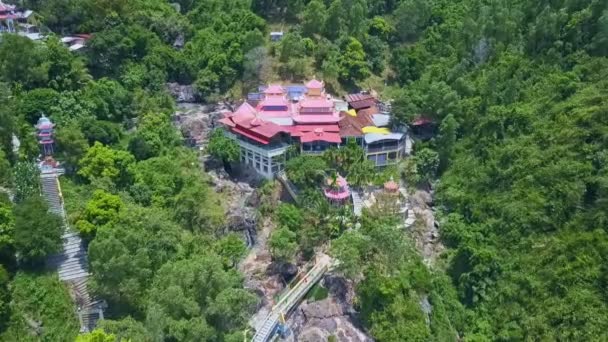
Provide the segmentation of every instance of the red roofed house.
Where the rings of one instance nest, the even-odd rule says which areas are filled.
[[[220,121],[226,129],[227,136],[235,140],[241,148],[241,162],[254,168],[258,173],[267,178],[273,178],[276,173],[284,169],[288,148],[296,142],[302,154],[320,154],[331,147],[338,147],[345,142],[347,138],[355,138],[362,147],[366,148],[363,127],[373,125],[370,115],[363,113],[357,117],[341,114],[336,108],[336,103],[332,97],[325,93],[323,82],[313,79],[305,84],[305,91],[299,92],[303,96],[289,96],[289,90],[295,86],[285,87],[275,84],[262,89],[260,98],[255,107],[245,102],[232,113],[228,113]],[[401,140],[403,135],[396,133],[385,137],[373,136],[370,143],[370,153],[384,153],[386,149],[378,150],[379,144],[386,144],[385,140],[394,141],[394,151],[402,147]],[[378,163],[379,158],[373,157],[378,166],[386,164]]]

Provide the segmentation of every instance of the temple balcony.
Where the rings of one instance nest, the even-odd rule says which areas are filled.
[[[390,152],[393,151],[404,151],[405,149],[405,142],[401,142],[403,143],[395,144],[375,144],[366,146],[365,149],[366,153]]]
[[[258,143],[239,135],[233,133],[225,130],[224,134],[228,137],[234,140],[238,143],[240,147],[260,154],[269,157],[271,157],[279,155],[284,154],[291,145],[286,142],[279,141],[266,145]]]

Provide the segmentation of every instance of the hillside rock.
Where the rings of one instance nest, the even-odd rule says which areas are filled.
[[[196,101],[198,97],[198,93],[192,85],[183,85],[176,83],[167,83],[166,88],[176,101],[178,103],[191,103]]]
[[[308,342],[327,341],[331,336],[335,337],[337,341],[346,342],[365,342],[373,340],[360,330],[354,326],[349,317],[345,315],[341,304],[331,297],[324,300],[309,303],[303,302],[289,321],[293,333],[287,339],[293,341]]]

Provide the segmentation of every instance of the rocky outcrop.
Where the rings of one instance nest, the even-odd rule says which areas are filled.
[[[353,304],[355,295],[353,282],[337,274],[329,273],[324,276],[322,282],[323,286],[328,289],[330,295],[326,299],[313,302],[303,302],[296,310],[288,321],[288,324],[292,332],[287,340],[290,341],[304,341],[308,342],[317,341],[327,341],[332,336],[338,341],[350,342],[361,341],[372,341],[372,339],[364,333],[357,320],[357,313],[354,309]]]
[[[189,103],[196,102],[198,98],[198,93],[192,85],[183,85],[176,83],[166,83],[166,87],[169,92],[178,103]]]
[[[433,265],[435,261],[445,249],[440,239],[438,225],[435,219],[435,215],[433,205],[433,197],[431,192],[421,190],[417,190],[410,198],[413,211],[416,217],[417,223],[412,231],[416,246],[423,258],[424,262],[428,265]]]
[[[342,309],[342,304],[335,300],[335,298],[330,297],[323,300],[310,303],[304,302],[300,306],[289,321],[292,332],[288,339],[292,341],[308,342],[327,341],[332,335],[337,341],[350,342],[357,342],[371,341],[373,340],[352,324],[350,317],[346,315]]]
[[[224,112],[229,111],[229,109],[225,104],[211,105],[204,105],[192,103],[179,103],[178,108],[173,117],[175,123],[180,129],[184,137],[189,141],[192,146],[205,147],[208,140],[209,134],[214,128],[219,127],[218,120],[224,116]]]

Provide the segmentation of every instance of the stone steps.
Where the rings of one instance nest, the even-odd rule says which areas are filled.
[[[78,308],[78,314],[81,325],[81,332],[88,332],[94,329],[99,319],[103,319],[103,311],[107,305],[102,301],[95,300],[90,296],[87,285],[88,275],[89,277],[88,269],[87,250],[84,242],[80,237],[78,233],[73,231],[68,227],[60,188],[58,178],[59,173],[55,172],[45,172],[41,174],[41,188],[43,196],[49,206],[49,211],[58,215],[63,219],[65,228],[64,234],[62,235],[63,245],[63,249],[61,253],[47,258],[47,264],[51,267],[57,270],[59,277],[62,281],[66,282],[70,289]]]

